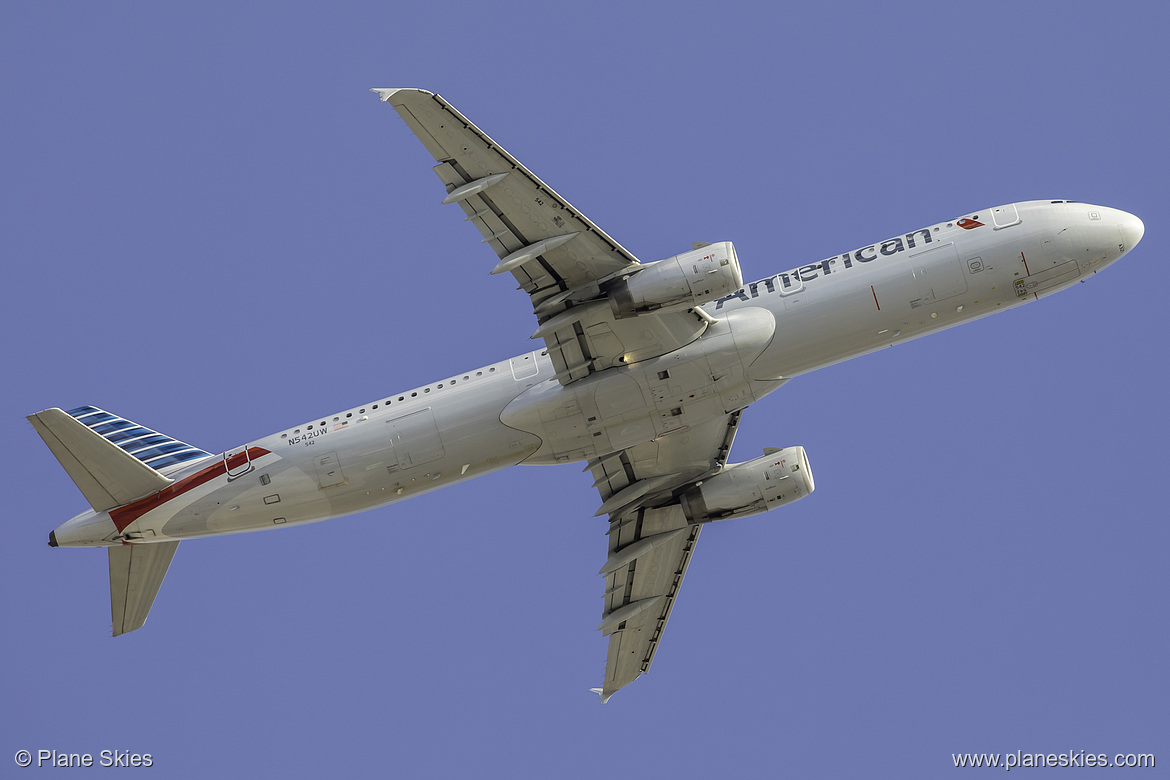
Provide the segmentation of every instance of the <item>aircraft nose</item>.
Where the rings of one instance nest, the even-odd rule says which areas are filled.
[[[1119,226],[1125,239],[1126,250],[1131,250],[1141,241],[1144,235],[1144,224],[1141,219],[1134,215],[1126,212],[1120,212]]]

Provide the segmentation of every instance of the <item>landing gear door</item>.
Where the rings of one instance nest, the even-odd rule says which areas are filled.
[[[392,420],[387,423],[393,458],[401,469],[406,469],[442,458],[445,453],[431,408],[427,408]]]

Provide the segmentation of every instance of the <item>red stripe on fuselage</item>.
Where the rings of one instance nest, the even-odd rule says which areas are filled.
[[[224,474],[230,469],[234,469],[244,465],[251,460],[271,454],[267,449],[257,447],[253,447],[244,452],[237,453],[226,460],[221,457],[216,464],[203,469],[153,495],[110,511],[110,516],[119,533],[143,515],[161,506],[171,500]]]

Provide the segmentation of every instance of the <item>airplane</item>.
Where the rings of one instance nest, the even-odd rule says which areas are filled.
[[[518,464],[584,463],[602,500],[595,514],[609,519],[601,632],[609,641],[601,702],[649,670],[702,528],[709,523],[759,514],[802,499],[815,490],[809,460],[803,447],[767,448],[762,456],[733,464],[728,456],[745,408],[802,374],[1040,299],[1083,280],[1129,253],[1145,235],[1142,220],[1122,210],[1067,200],[1032,200],[982,209],[746,283],[732,242],[695,243],[688,252],[643,264],[438,95],[419,89],[374,89],[380,100],[393,107],[435,159],[445,204],[459,207],[498,256],[492,274],[511,274],[530,298],[540,348],[342,411],[328,413],[216,455],[92,406],[49,409],[27,417],[92,507],[51,531],[51,547],[107,547],[114,636],[142,627],[181,540],[286,527],[362,512]]]

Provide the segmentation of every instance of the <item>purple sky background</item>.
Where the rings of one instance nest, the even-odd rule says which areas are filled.
[[[398,3],[0,4],[0,248],[6,305],[0,308],[8,563],[0,568],[6,660],[0,673],[0,776],[24,776],[10,761],[18,749],[152,753],[152,776],[645,776],[940,777],[961,752],[1151,753],[1170,766],[1169,516],[1165,504],[1167,272],[1161,218],[1168,210],[1167,5],[1072,2],[767,5],[451,3],[423,11]],[[805,445],[818,485],[810,499],[762,516],[715,525],[704,532],[651,672],[601,706],[588,689],[601,683],[606,643],[599,633],[606,522],[592,516],[599,500],[579,466],[515,468],[381,510],[297,529],[183,543],[144,630],[112,640],[105,552],[46,547],[47,533],[86,504],[24,417],[45,407],[94,404],[212,452],[531,349],[532,310],[456,207],[444,207],[432,160],[398,116],[367,90],[398,85],[435,90],[644,262],[674,255],[697,241],[732,240],[751,280],[985,207],[1034,198],[1072,199],[1127,209],[1146,221],[1146,238],[1129,258],[1071,290],[1010,312],[802,377],[746,411],[731,459],[749,460],[767,446]]]

